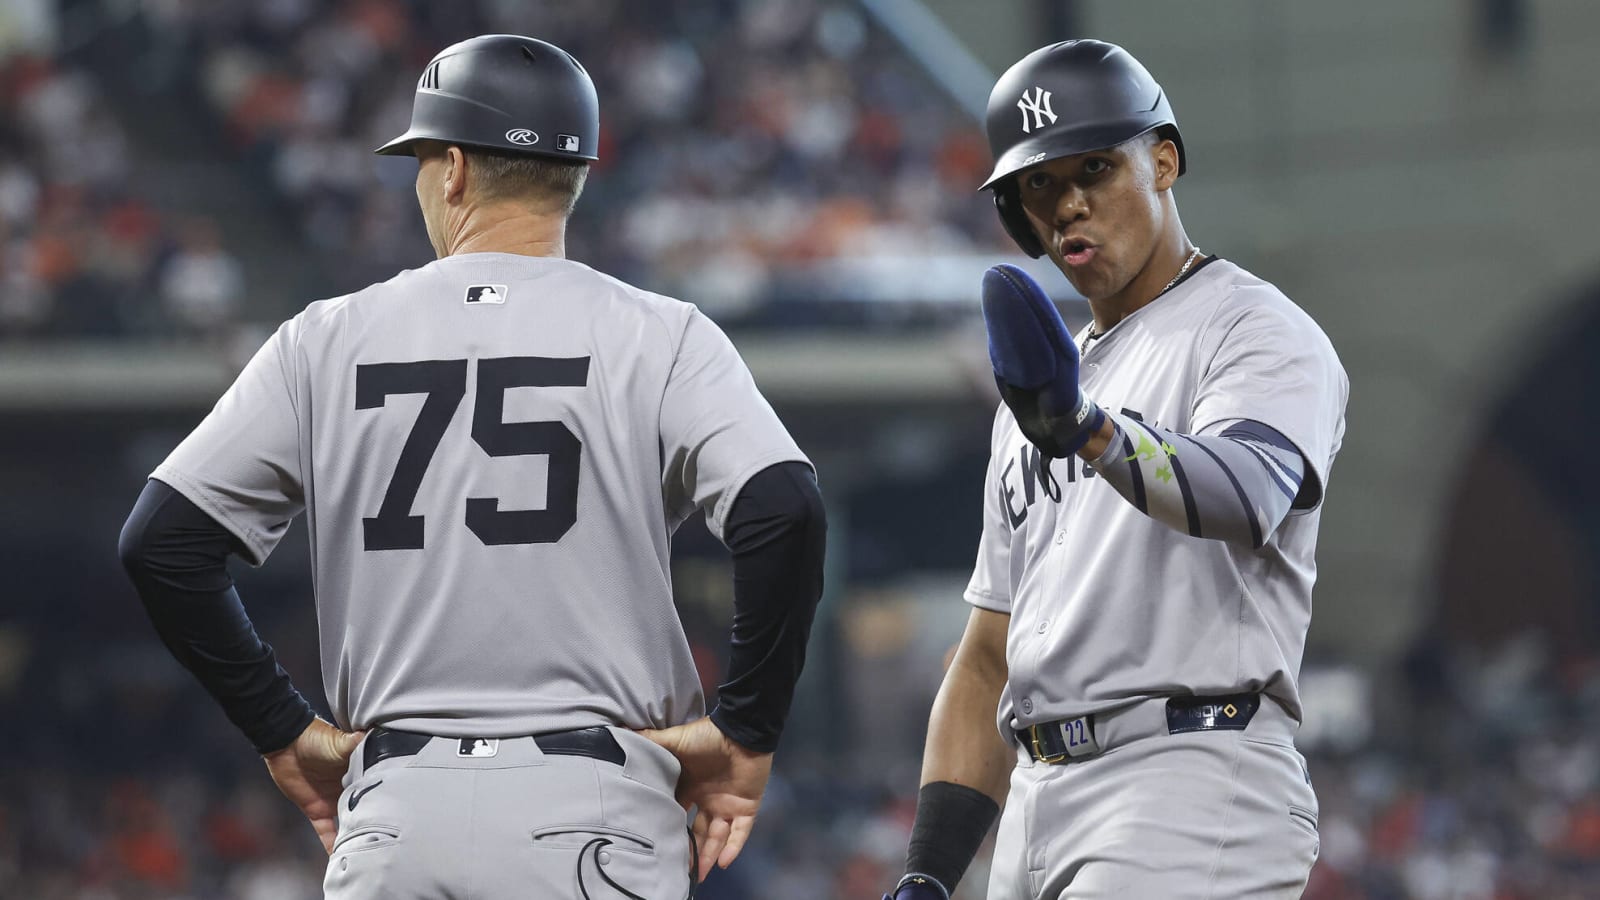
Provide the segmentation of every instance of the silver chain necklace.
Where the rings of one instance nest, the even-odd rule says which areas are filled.
[[[1200,254],[1200,249],[1196,246],[1188,256],[1176,275],[1163,289],[1157,296],[1166,292],[1176,285],[1190,269]],[[1092,322],[1085,337],[1085,341],[1096,339],[1106,333],[1097,331],[1096,325]]]
[[[1164,293],[1172,288],[1180,280],[1184,277],[1200,254],[1200,249],[1196,246],[1188,256],[1177,274],[1163,289],[1162,293]]]

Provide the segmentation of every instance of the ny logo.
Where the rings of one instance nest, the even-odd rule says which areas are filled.
[[[1051,125],[1058,119],[1051,106],[1052,93],[1036,86],[1031,97],[1026,90],[1016,105],[1023,111],[1023,131],[1028,133],[1037,128],[1044,128],[1046,116]],[[1030,112],[1032,116],[1031,124],[1029,116]]]

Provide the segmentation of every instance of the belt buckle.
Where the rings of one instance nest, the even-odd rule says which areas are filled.
[[[1059,763],[1069,758],[1069,753],[1065,751],[1051,755],[1046,755],[1040,747],[1041,725],[1036,724],[1028,726],[1028,731],[1032,754],[1036,762],[1047,764],[1054,764]]]

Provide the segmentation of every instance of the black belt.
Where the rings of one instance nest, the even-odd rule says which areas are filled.
[[[1221,730],[1244,730],[1260,707],[1260,693],[1245,693],[1232,695],[1171,697],[1166,702],[1166,722],[1168,734]],[[1095,740],[1093,715],[1040,723],[1015,731],[1016,739],[1034,761],[1054,764],[1095,756],[1109,748],[1100,746]]]
[[[529,736],[544,754],[586,757],[619,765],[626,764],[626,754],[609,729],[597,726],[583,729]],[[437,736],[390,729],[380,726],[372,729],[366,737],[363,747],[363,768],[368,769],[386,759],[409,756],[417,753]],[[468,748],[480,739],[451,737],[446,739],[460,741],[463,748],[461,756],[475,756]]]

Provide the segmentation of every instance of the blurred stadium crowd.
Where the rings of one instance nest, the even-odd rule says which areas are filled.
[[[191,95],[202,102],[184,110],[198,145],[217,137],[215,152],[271,189],[274,206],[328,295],[361,287],[432,258],[413,197],[414,164],[373,157],[371,149],[406,128],[417,73],[444,43],[475,34],[532,28],[587,61],[602,97],[602,156],[569,235],[569,255],[663,292],[687,296],[714,310],[738,310],[772,295],[782,274],[837,256],[922,256],[999,247],[1002,237],[977,192],[987,155],[978,130],[855,8],[841,4],[713,2],[671,6],[638,0],[529,5],[488,0],[444,5],[373,0],[325,3],[302,0],[190,2],[143,3],[119,31],[137,36],[137,84],[120,86],[147,95],[151,110]],[[0,241],[7,262],[0,297],[0,335],[204,334],[262,312],[243,303],[248,291],[223,209],[195,210],[140,183],[139,148],[112,107],[93,70],[95,54],[44,55],[35,51],[0,61]]]
[[[46,58],[24,55],[0,61],[0,300],[0,335],[73,337],[207,331],[240,314],[243,285],[238,263],[220,245],[215,224],[201,218],[186,223],[159,213],[136,185],[129,184],[131,152],[124,130],[109,109],[94,79],[81,69]]]
[[[535,30],[586,61],[603,97],[603,157],[568,238],[572,257],[728,316],[794,291],[785,279],[817,263],[848,256],[915,257],[997,251],[1006,245],[976,186],[987,167],[980,132],[855,5],[809,0],[654,3],[647,0],[402,2],[394,0],[152,0],[120,4],[154,113],[177,103],[217,158],[261,190],[320,295],[350,290],[432,258],[413,201],[411,165],[372,157],[370,149],[404,128],[417,71],[443,43],[481,32]],[[146,631],[73,648],[70,623],[54,630],[0,629],[0,848],[0,897],[36,900],[295,900],[320,896],[321,849],[238,737]],[[1529,643],[1486,657],[1447,644],[1418,651],[1401,669],[1377,677],[1370,737],[1307,750],[1322,803],[1322,856],[1306,896],[1312,900],[1572,900],[1600,893],[1600,657],[1554,664]],[[147,110],[125,108],[130,86],[109,83],[85,53],[37,48],[0,55],[0,339],[103,337],[209,340],[286,311],[258,307],[246,263],[272,229],[240,228],[223,202],[148,179]],[[756,838],[737,865],[705,885],[702,900],[874,898],[899,874],[912,814],[915,763],[890,767],[837,764],[884,736],[864,729],[825,755],[803,745],[781,757]],[[304,689],[315,690],[309,621],[297,622],[277,646]],[[695,618],[688,628],[704,673],[714,679],[725,626]],[[909,722],[893,739],[916,744],[937,673],[897,700]],[[846,699],[885,689],[843,661]],[[981,897],[981,863],[960,896]],[[32,729],[41,700],[54,712]]]

